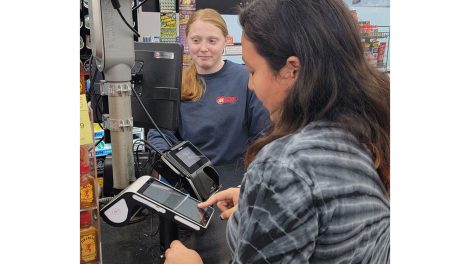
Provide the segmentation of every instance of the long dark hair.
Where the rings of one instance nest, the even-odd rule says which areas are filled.
[[[341,0],[254,0],[247,3],[240,9],[239,20],[245,35],[254,45],[258,53],[267,60],[275,74],[285,65],[288,56],[297,56],[301,62],[297,80],[283,103],[280,115],[274,122],[271,132],[250,145],[245,156],[245,162],[248,167],[262,147],[276,139],[299,130],[312,121],[325,120],[336,122],[351,133],[373,153],[376,168],[388,191],[390,178],[390,110],[390,84],[389,77],[368,64],[363,54],[363,49],[358,31],[349,10]]]

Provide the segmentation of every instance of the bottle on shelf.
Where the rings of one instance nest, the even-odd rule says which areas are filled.
[[[93,140],[93,136],[92,119],[90,113],[90,108],[86,98],[86,78],[89,73],[86,69],[82,61],[80,61],[80,263],[95,264],[100,264],[101,260],[100,225],[100,220],[97,216],[98,212],[98,197],[96,177],[96,157]]]
[[[84,211],[80,213],[80,263],[82,264],[99,263],[99,252],[98,248],[99,243],[97,230],[92,224],[90,211]]]
[[[90,175],[90,167],[88,155],[88,146],[83,144],[80,148],[80,205],[80,209],[90,209],[96,207],[95,186],[95,181],[94,177]]]
[[[384,61],[384,55],[386,46],[386,42],[380,42],[378,50],[377,61],[378,65],[383,65]]]

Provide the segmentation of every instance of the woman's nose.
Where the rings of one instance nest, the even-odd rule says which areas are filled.
[[[202,43],[201,46],[200,50],[203,51],[208,51],[207,45],[204,43]]]

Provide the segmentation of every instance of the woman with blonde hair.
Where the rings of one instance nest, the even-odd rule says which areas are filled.
[[[268,113],[254,93],[248,89],[249,74],[244,65],[237,64],[222,58],[228,34],[226,23],[220,14],[212,9],[200,9],[193,14],[188,21],[185,34],[192,62],[189,68],[184,70],[183,75],[179,126],[177,131],[163,130],[167,137],[175,143],[181,140],[190,141],[218,167],[229,166],[243,170],[243,158],[247,144],[257,138],[270,123]],[[206,263],[226,263],[230,255],[224,236],[226,222],[215,218],[209,226],[208,230],[202,235],[192,236],[188,243],[200,251]],[[222,173],[219,178],[223,188],[238,186],[241,182],[242,172],[238,173]],[[148,141],[162,151],[170,148],[155,129],[148,132]],[[218,252],[209,251],[214,246],[219,248]]]
[[[212,9],[200,9],[187,20],[186,37],[192,62],[189,68],[183,71],[182,91],[179,128],[176,132],[164,131],[175,142],[182,140],[188,140],[198,147],[215,165],[220,165],[235,162],[243,156],[248,142],[256,138],[270,123],[267,111],[252,91],[248,90],[248,83],[249,73],[244,66],[222,58],[228,34],[226,23],[220,14]],[[153,145],[161,150],[165,150],[169,147],[156,130],[151,129],[148,134],[148,139]]]

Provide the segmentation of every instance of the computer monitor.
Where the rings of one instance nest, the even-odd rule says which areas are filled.
[[[136,42],[134,46],[135,50],[135,63],[132,69],[132,83],[134,83],[134,88],[148,111],[159,128],[174,130],[178,129],[180,100],[181,96],[182,63],[183,45],[176,43],[150,43]],[[99,71],[95,76],[93,91],[91,94],[91,101],[95,122],[102,122],[102,114],[109,113],[107,107],[107,96],[101,96],[99,85],[102,75]],[[151,128],[155,128],[136,98],[132,92],[131,101],[132,114],[134,127]],[[92,74],[96,70],[92,68]]]

